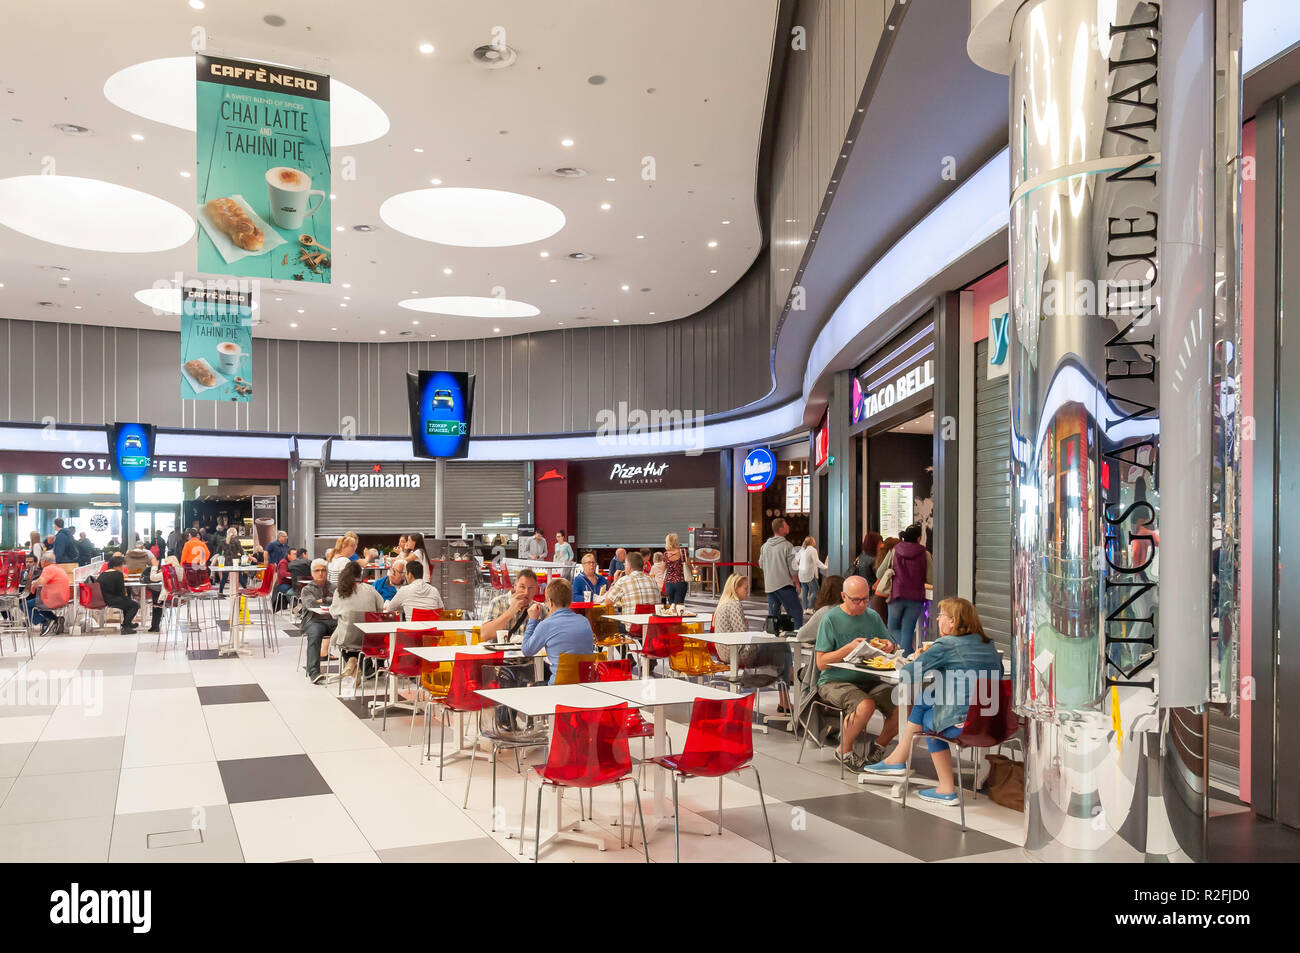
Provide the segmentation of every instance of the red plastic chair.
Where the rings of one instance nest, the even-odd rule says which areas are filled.
[[[620,784],[620,831],[623,827],[621,784],[632,782],[646,862],[650,862],[637,781],[632,774],[632,761],[628,746],[626,719],[627,702],[613,706],[596,709],[575,708],[557,705],[553,720],[552,739],[546,764],[534,768],[539,778],[534,848],[534,863],[539,859],[542,793],[548,785],[557,791],[557,830],[562,829],[559,794],[566,788],[590,789],[611,784]],[[527,798],[527,773],[524,777],[524,806],[521,811],[520,850],[522,854]]]
[[[263,642],[264,658],[269,644],[278,650],[278,635],[274,621],[274,614],[271,600],[277,577],[274,568],[269,566],[261,566],[259,579],[254,585],[237,589],[237,595],[246,599],[256,600],[259,605],[260,619],[260,626]]]
[[[407,649],[422,647],[424,641],[422,632],[398,629],[395,635],[394,653],[391,661],[387,666],[386,673],[387,677],[398,679],[405,678],[414,679],[418,687],[424,663],[419,657],[410,653]],[[415,714],[413,710],[411,721],[411,730],[408,734],[408,746],[413,735]],[[382,723],[385,730],[387,711],[390,706],[385,705]],[[394,693],[400,692],[400,683]]]
[[[189,597],[182,583],[174,565],[164,563],[161,567],[164,598],[161,605],[164,611],[163,623],[159,628],[158,644],[162,649],[164,659],[170,638],[168,631],[168,622],[172,623],[175,632],[180,633],[181,621],[173,610],[189,605]]]
[[[631,671],[632,659],[623,659],[579,663],[579,679],[581,683],[596,682],[626,681],[634,678]],[[641,739],[642,784],[644,784],[644,764],[646,760],[646,739],[653,737],[655,727],[654,722],[646,720],[638,708],[629,708],[626,717],[628,737]],[[665,737],[669,753],[672,754],[672,741],[665,729]]]
[[[752,733],[755,694],[732,699],[697,699],[693,704],[688,734],[683,751],[678,755],[669,755],[653,759],[655,763],[671,771],[673,780],[675,859],[680,863],[680,837],[678,801],[678,778],[699,777],[715,777],[719,779],[718,834],[722,835],[722,777],[747,768],[754,771],[768,835],[773,863],[777,860],[758,771],[752,763],[753,753]]]
[[[411,608],[411,621],[439,621],[442,617],[442,610],[438,609],[418,608]]]
[[[479,712],[484,709],[494,707],[495,703],[478,694],[479,689],[494,689],[500,686],[495,682],[485,683],[483,679],[483,667],[490,665],[499,665],[504,659],[504,652],[490,653],[457,653],[454,660],[448,694],[441,698],[431,698],[426,709],[426,753],[431,750],[431,724],[429,720],[430,710],[433,705],[439,705],[445,713]],[[445,762],[445,730],[447,718],[443,715],[440,721],[439,780],[443,780],[443,769]],[[468,756],[472,758],[476,757],[476,749],[470,749]]]
[[[969,748],[972,752],[973,787],[978,775],[976,754],[979,750],[999,747],[1019,731],[1020,723],[1012,702],[1012,684],[1008,677],[999,678],[996,693],[989,687],[990,678],[985,676],[978,679],[976,685],[976,699],[987,699],[996,697],[997,701],[991,710],[982,709],[978,703],[970,705],[961,733],[952,739],[933,732],[922,732],[916,738],[936,738],[947,743],[956,760],[954,767],[962,830],[966,830],[964,815],[964,787],[961,781],[961,751]],[[911,757],[909,752],[902,790],[902,806],[906,808],[906,799],[911,773]]]
[[[81,619],[84,612],[87,616],[90,612],[106,609],[107,606],[98,583],[77,583],[78,623]]]

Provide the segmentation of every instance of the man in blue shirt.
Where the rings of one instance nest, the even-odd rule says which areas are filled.
[[[609,578],[613,579],[615,572],[626,571],[627,551],[625,548],[617,548],[615,556],[611,561],[608,572]]]
[[[598,573],[596,558],[594,553],[588,552],[581,559],[581,571],[574,576],[572,595],[574,602],[593,602],[607,590],[609,585],[608,578]]]
[[[535,602],[528,611],[529,620],[525,629],[522,651],[526,657],[545,649],[551,671],[547,684],[553,685],[560,654],[590,654],[595,651],[593,630],[586,617],[573,612],[569,607],[572,600],[572,589],[566,580],[557,577],[548,584],[545,591],[546,609],[550,612],[543,619],[543,607]]]
[[[268,564],[277,567],[281,560],[288,556],[290,549],[287,544],[287,532],[281,530],[277,535],[276,539],[271,541],[266,548]]]
[[[405,571],[405,562],[401,560],[394,560],[390,563],[388,574],[372,583],[374,589],[387,601],[391,600],[396,594],[396,590],[406,584]]]

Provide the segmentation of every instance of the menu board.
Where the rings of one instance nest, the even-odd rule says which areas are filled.
[[[881,482],[879,486],[880,532],[883,537],[898,537],[902,530],[913,523],[913,482]]]
[[[805,514],[809,512],[810,476],[804,475],[802,476],[790,476],[786,478],[786,496],[785,513],[790,514]]]
[[[721,527],[695,527],[694,532],[694,558],[700,561],[709,562],[715,562],[721,558]]]

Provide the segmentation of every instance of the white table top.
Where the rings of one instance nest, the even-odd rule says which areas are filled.
[[[250,572],[259,571],[266,567],[260,564],[242,565],[237,565],[229,564],[224,566],[213,565],[209,565],[204,568],[211,572]]]
[[[844,662],[831,663],[831,667],[842,669],[878,678],[887,682],[897,682],[899,678],[897,669],[890,669],[879,670],[862,667],[854,663]]]
[[[640,707],[648,707],[692,702],[698,698],[719,699],[731,699],[743,697],[737,694],[694,683],[684,679],[670,678],[651,678],[622,681],[588,683],[589,688],[621,699]]]
[[[662,618],[651,614],[608,614],[602,617],[630,625],[647,625]],[[711,620],[711,616],[687,614],[681,617],[681,624],[691,624],[707,622]]]
[[[425,661],[441,663],[454,661],[457,654],[472,654],[485,655],[497,651],[486,647],[480,644],[465,646],[453,646],[411,647],[406,651]],[[513,660],[521,659],[525,657],[522,652],[517,650],[507,650],[503,653],[505,658]],[[546,658],[544,651],[531,658]]]
[[[485,689],[478,692],[483,697],[529,716],[553,715],[558,705],[589,709],[606,708],[616,704],[616,700],[604,693],[582,684],[544,685],[499,689]]]
[[[471,631],[482,624],[478,621],[440,620],[423,620],[419,621],[401,621],[361,622],[355,623],[355,627],[364,633],[370,634],[393,633],[400,629],[411,631],[443,630],[448,631]]]
[[[763,632],[727,632],[723,633],[711,632],[690,635],[690,637],[702,641],[731,646],[774,643],[785,643],[795,641],[794,637],[773,636]]]

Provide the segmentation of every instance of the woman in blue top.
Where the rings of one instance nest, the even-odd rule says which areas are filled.
[[[972,705],[997,705],[1000,695],[995,685],[1002,676],[1001,658],[983,630],[975,607],[966,599],[954,597],[942,600],[937,606],[940,637],[927,651],[918,650],[899,671],[899,683],[920,683],[924,673],[934,673],[935,681],[908,710],[908,722],[895,749],[883,760],[864,769],[870,774],[901,775],[905,772],[905,760],[916,737],[923,731],[934,733],[944,738],[955,738],[960,734]],[[920,790],[919,797],[930,802],[950,806],[958,805],[949,745],[938,738],[928,738],[927,745],[938,777],[938,787]],[[986,677],[993,687],[989,697],[983,697],[975,688],[981,677]]]

